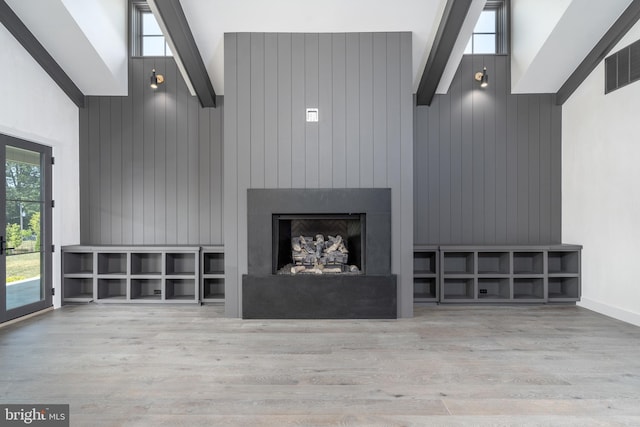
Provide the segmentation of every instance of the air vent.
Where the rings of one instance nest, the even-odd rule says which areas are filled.
[[[640,40],[613,54],[605,59],[605,93],[608,93],[640,79]]]
[[[627,48],[621,51],[617,56],[617,87],[623,86],[629,83],[629,49]]]
[[[635,81],[640,79],[640,42],[636,42],[630,46],[630,82]]]
[[[617,89],[617,55],[613,55],[605,59],[605,93],[608,93],[616,89]]]

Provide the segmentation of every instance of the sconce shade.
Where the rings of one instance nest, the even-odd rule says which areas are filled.
[[[152,74],[150,78],[150,87],[154,89],[155,89],[161,84],[164,82],[164,76],[160,74],[156,74],[156,70],[154,69],[153,68],[152,73]]]

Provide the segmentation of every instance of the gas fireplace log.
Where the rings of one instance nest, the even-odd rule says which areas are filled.
[[[291,267],[291,274],[296,274],[305,270],[306,268],[305,266],[299,265],[300,266],[295,266]]]
[[[341,246],[342,242],[342,237],[339,235],[335,237],[329,236],[329,240],[332,244],[323,250],[327,253],[330,253],[336,251]]]
[[[292,270],[292,275],[303,271],[306,273],[321,273],[321,269],[327,264],[343,271],[342,266],[346,266],[348,261],[348,251],[341,235],[331,236],[327,236],[327,240],[320,233],[314,237],[306,236],[291,237],[292,259],[296,267],[304,265],[305,269],[300,269]]]

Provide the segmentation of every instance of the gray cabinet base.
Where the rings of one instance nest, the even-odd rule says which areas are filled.
[[[376,276],[323,276],[301,275],[293,276],[275,275],[261,276],[244,274],[242,296],[243,318],[248,319],[393,319],[397,318],[396,275]]]

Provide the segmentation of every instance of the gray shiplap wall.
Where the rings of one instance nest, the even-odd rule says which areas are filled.
[[[286,34],[266,33],[225,33],[225,167],[224,186],[226,299],[228,316],[241,316],[241,275],[247,273],[247,188],[392,188],[392,272],[399,275],[399,316],[411,316],[413,307],[412,260],[413,236],[413,174],[412,170],[413,132],[411,33]],[[318,107],[320,120],[316,123],[305,123],[306,107]]]
[[[195,244],[206,245],[223,243],[223,198],[222,194],[223,164],[223,102],[219,97],[217,109],[201,109],[196,97],[191,96],[173,58],[132,58],[130,66],[130,91],[127,97],[87,97],[87,107],[80,110],[80,179],[81,243],[101,245],[114,244]],[[155,91],[149,87],[149,77],[153,68],[165,76],[165,83]]]
[[[561,107],[555,105],[552,94],[509,94],[509,56],[474,56],[465,54],[447,95],[435,95],[431,106],[415,108],[414,187],[414,237],[416,244],[536,244],[559,243],[561,239]],[[483,90],[473,78],[475,72],[482,70],[483,66],[487,67],[491,83]]]

